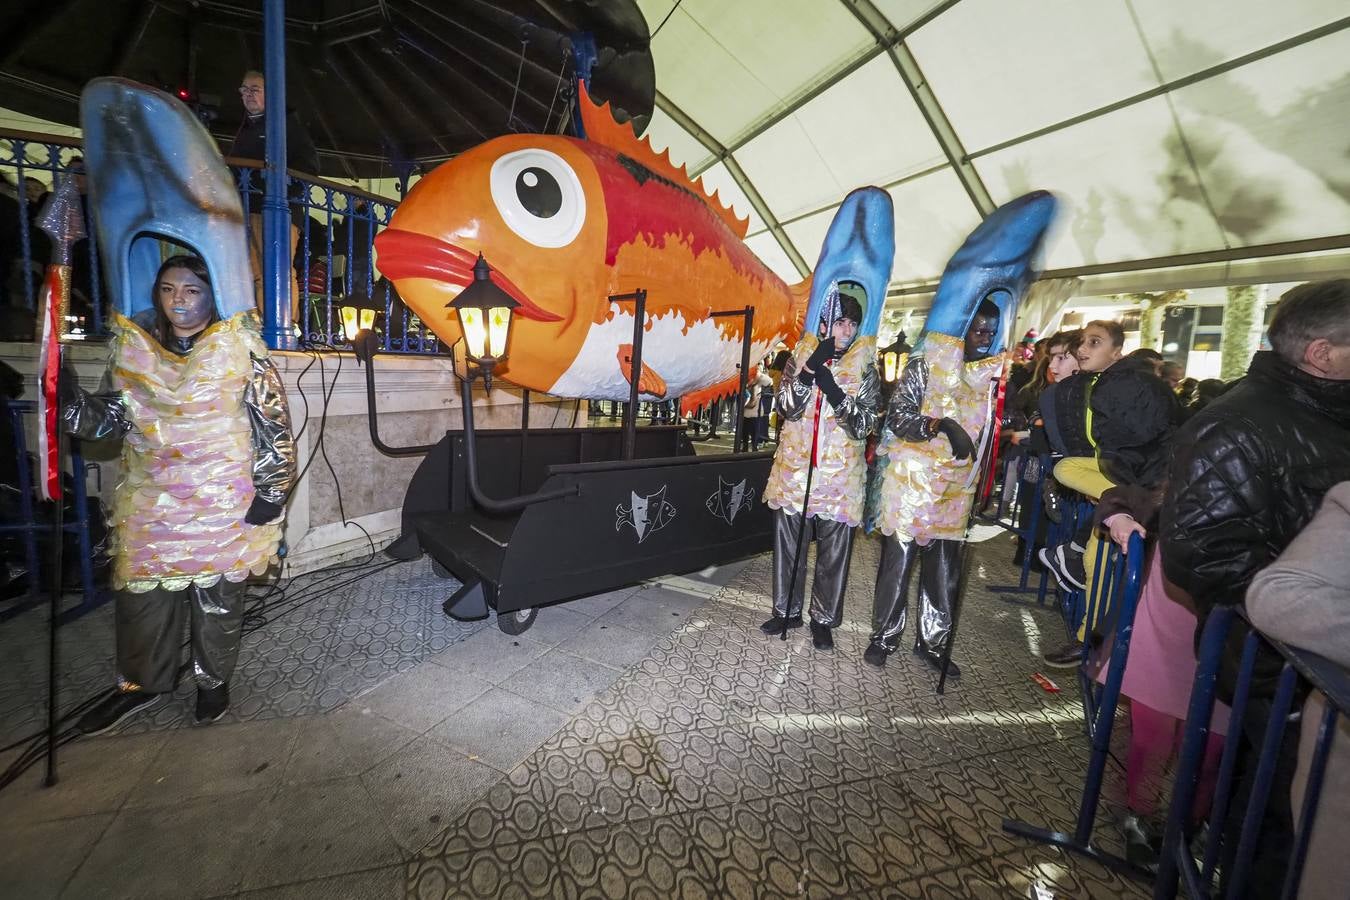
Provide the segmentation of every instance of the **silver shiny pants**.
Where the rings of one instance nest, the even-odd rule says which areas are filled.
[[[916,637],[916,647],[941,652],[950,633],[952,618],[960,599],[957,595],[963,541],[936,540],[923,547],[912,541],[902,542],[889,536],[885,538],[875,587],[872,641],[892,652],[896,650],[907,621],[907,601],[910,582],[916,560],[920,566],[919,597],[920,617]]]
[[[115,596],[116,651],[118,674],[122,684],[133,684],[150,694],[175,690],[184,628],[184,617],[188,619],[193,678],[200,687],[214,688],[229,681],[235,667],[240,646],[245,599],[245,584],[228,582],[223,578],[211,587],[192,586],[180,591],[157,589],[145,593],[117,592]]]
[[[852,527],[844,523],[812,516],[806,524],[807,532],[801,542],[801,554],[797,554],[799,533],[802,526],[803,516],[776,509],[774,537],[773,596],[774,615],[784,617],[800,616],[803,610],[808,550],[812,539],[816,544],[816,552],[810,618],[812,622],[837,628],[842,622],[843,600],[852,548]],[[788,595],[790,581],[793,585],[790,603]]]

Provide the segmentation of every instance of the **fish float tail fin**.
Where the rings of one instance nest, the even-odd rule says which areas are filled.
[[[737,393],[740,385],[740,378],[738,374],[701,390],[685,394],[680,399],[680,416],[687,417],[700,408],[708,405],[715,401]],[[758,366],[751,366],[748,378],[752,381],[758,376]]]

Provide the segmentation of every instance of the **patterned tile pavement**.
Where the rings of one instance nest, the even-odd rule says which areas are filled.
[[[1063,633],[1054,612],[1009,602],[983,589],[1013,579],[1005,537],[979,546],[957,651],[965,675],[942,697],[934,696],[935,676],[917,657],[901,652],[881,671],[861,663],[879,544],[862,539],[855,550],[844,620],[834,654],[816,653],[803,629],[784,641],[766,639],[756,628],[768,609],[769,557],[755,558],[736,578],[474,804],[407,866],[408,890],[413,897],[681,897],[854,896],[945,898],[1006,897],[1145,897],[1145,889],[1087,861],[1002,834],[1005,815],[1071,830],[1088,755],[1076,689],[1047,695],[1031,679],[1040,641],[1056,646]],[[1099,816],[1099,844],[1119,853],[1113,822],[1121,814],[1122,778],[1111,770]]]
[[[453,623],[438,608],[455,584],[435,577],[427,561],[323,573],[292,581],[269,605],[243,648],[231,724],[207,730],[178,728],[190,717],[191,689],[118,735],[70,745],[61,797],[45,798],[39,788],[1,799],[0,864],[37,877],[38,896],[473,897],[727,897],[1104,898],[1148,896],[1146,890],[1093,863],[1001,833],[1004,816],[1071,830],[1087,756],[1077,689],[1047,695],[1031,679],[1039,650],[1063,640],[1058,615],[984,590],[1013,579],[1006,536],[977,546],[957,654],[965,675],[938,698],[933,673],[911,653],[897,653],[883,671],[862,664],[878,544],[863,538],[854,553],[845,617],[834,654],[816,653],[803,629],[783,641],[767,639],[756,628],[767,612],[770,559],[765,555],[709,575],[693,574],[549,608],[520,639],[501,635],[491,623]],[[12,664],[0,689],[0,746],[36,727],[42,711],[40,616],[25,616],[0,627],[0,654]],[[109,683],[111,611],[104,609],[62,630],[66,705]],[[1098,842],[1114,852],[1124,779],[1112,765],[1098,817]],[[244,866],[182,869],[212,844],[205,822],[225,829]],[[71,836],[65,881],[42,882],[50,862],[33,863],[58,828]],[[208,776],[174,760],[212,747]],[[148,840],[173,845],[158,854]]]
[[[397,566],[380,554],[368,562],[318,571],[282,582],[283,589],[252,605],[235,677],[231,681],[232,706],[226,721],[241,722],[324,713],[487,626],[486,622],[460,623],[443,616],[439,604],[460,585],[457,581],[436,576],[428,558]],[[0,747],[44,727],[47,648],[45,609],[34,609],[0,625],[0,660],[6,661],[0,677]],[[107,604],[59,629],[60,708],[66,710],[113,685],[112,604]],[[172,700],[130,724],[121,733],[178,728],[190,720],[194,689],[184,681]],[[261,599],[264,588],[254,587],[249,593]]]

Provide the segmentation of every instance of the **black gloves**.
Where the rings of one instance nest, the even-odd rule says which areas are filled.
[[[806,361],[804,368],[818,373],[826,361],[833,357],[835,346],[834,340],[832,336],[822,341]]]
[[[255,496],[243,520],[250,525],[262,525],[271,522],[279,517],[283,510],[282,506]]]
[[[968,459],[973,457],[975,450],[974,444],[969,436],[959,423],[949,418],[944,418],[938,421],[938,430],[947,437],[951,445],[954,458],[959,461]]]
[[[819,388],[833,407],[837,408],[844,402],[845,394],[834,379],[831,369],[827,366],[821,366],[817,371],[817,384]]]
[[[815,383],[817,375],[824,367],[824,363],[832,357],[834,349],[834,338],[830,337],[822,341],[805,362],[802,370],[798,375],[799,383],[809,387]]]

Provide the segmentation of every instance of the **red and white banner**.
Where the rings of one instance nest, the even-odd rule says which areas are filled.
[[[59,410],[58,385],[61,364],[62,300],[64,296],[65,274],[62,267],[50,266],[47,272],[40,309],[42,313],[42,330],[38,374],[40,385],[38,399],[38,431],[39,489],[43,501],[60,500],[61,494],[58,419]]]

